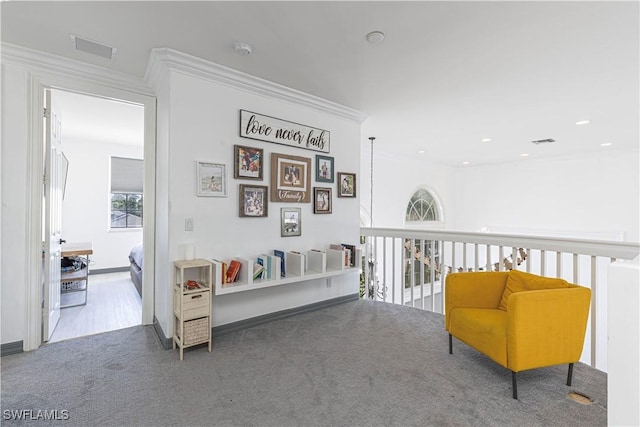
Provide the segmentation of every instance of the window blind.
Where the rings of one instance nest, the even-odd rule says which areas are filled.
[[[143,193],[143,161],[144,160],[118,157],[111,157],[111,193]]]

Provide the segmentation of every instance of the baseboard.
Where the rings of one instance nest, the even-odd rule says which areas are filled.
[[[212,328],[212,337],[215,338],[230,333],[271,322],[277,320],[308,312],[317,310],[344,303],[359,300],[359,294],[355,293],[348,295],[327,300],[311,304],[280,311],[247,319],[218,326]]]
[[[121,272],[127,272],[129,271],[129,267],[117,267],[115,268],[111,268],[97,269],[91,270],[89,271],[89,275],[103,274]]]
[[[24,352],[23,351],[23,341],[16,341],[16,342],[1,344],[0,349],[0,356],[5,356],[20,353]]]
[[[163,349],[167,350],[172,349],[172,338],[169,338],[165,337],[164,332],[161,327],[157,318],[154,315],[153,326],[155,331],[163,348]]]

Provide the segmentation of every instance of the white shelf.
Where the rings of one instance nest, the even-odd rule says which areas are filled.
[[[223,285],[216,280],[215,291],[215,295],[222,295],[246,291],[261,289],[293,283],[333,277],[359,271],[359,267],[346,267],[343,269],[328,269],[324,273],[309,271],[305,275],[295,276],[288,273],[287,277],[274,280],[268,280],[262,279],[253,281],[252,283],[238,282]],[[214,269],[217,267],[214,263]]]

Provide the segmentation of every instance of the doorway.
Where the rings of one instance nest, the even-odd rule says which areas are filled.
[[[51,105],[61,125],[62,147],[68,165],[63,187],[61,239],[62,257],[66,248],[82,246],[91,249],[80,256],[73,254],[63,258],[61,265],[65,271],[71,271],[70,275],[64,273],[60,282],[44,284],[43,297],[60,289],[60,316],[56,325],[43,325],[42,342],[52,342],[143,324],[142,283],[140,279],[134,284],[134,275],[130,273],[130,256],[134,247],[143,247],[144,201],[145,105],[60,89],[50,89]],[[48,207],[46,190],[43,206]],[[45,272],[44,277],[56,277]]]

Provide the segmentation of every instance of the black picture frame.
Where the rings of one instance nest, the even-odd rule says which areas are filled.
[[[234,145],[234,157],[233,161],[234,167],[234,178],[236,179],[263,180],[264,160],[264,149],[238,145]]]

